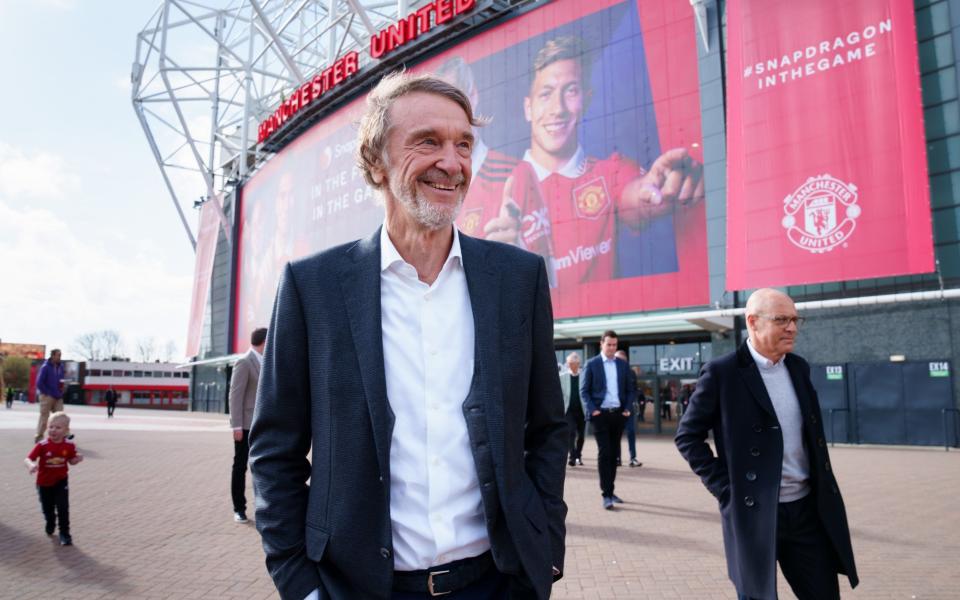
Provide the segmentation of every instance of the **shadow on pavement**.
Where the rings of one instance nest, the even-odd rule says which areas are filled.
[[[118,597],[128,596],[134,589],[126,580],[127,576],[124,570],[101,562],[87,554],[79,546],[61,547],[56,536],[47,537],[42,534],[42,517],[37,514],[37,535],[27,535],[0,522],[0,539],[13,556],[29,557],[27,560],[5,560],[3,566],[21,571],[24,578],[43,578],[48,576],[49,570],[37,568],[40,562],[49,562],[50,558],[55,558],[61,567],[68,570],[71,582],[91,583],[100,587],[111,596]]]
[[[673,535],[660,531],[653,533],[634,531],[626,528],[600,525],[594,523],[587,525],[567,521],[566,528],[568,536],[572,535],[603,540],[615,539],[619,541],[646,547],[668,547],[674,549],[682,549],[701,554],[713,555],[717,553],[716,546],[694,539]],[[617,511],[629,512],[621,507]]]

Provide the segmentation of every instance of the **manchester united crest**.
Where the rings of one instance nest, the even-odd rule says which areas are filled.
[[[858,202],[858,188],[853,184],[844,182],[828,174],[809,178],[791,194],[784,198],[784,216],[781,223],[786,230],[788,239],[797,247],[815,254],[826,253],[841,245],[845,247],[856,226],[856,219],[861,215],[861,208]]]
[[[610,200],[605,181],[603,177],[598,177],[578,187],[573,190],[573,198],[577,215],[581,218],[596,219],[606,211],[610,204]]]
[[[482,208],[468,210],[463,214],[460,221],[460,229],[464,234],[476,237],[480,233],[479,229],[481,220]]]

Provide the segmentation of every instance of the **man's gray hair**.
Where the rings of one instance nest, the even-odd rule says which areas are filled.
[[[411,93],[419,92],[433,94],[449,99],[458,104],[464,111],[470,124],[475,127],[483,125],[474,116],[469,99],[460,89],[434,76],[428,75],[412,75],[402,71],[387,74],[367,95],[365,112],[360,120],[356,155],[357,165],[369,185],[376,189],[383,188],[384,182],[375,180],[372,173],[375,169],[385,167],[387,138],[391,124],[389,120],[389,109],[397,99]]]

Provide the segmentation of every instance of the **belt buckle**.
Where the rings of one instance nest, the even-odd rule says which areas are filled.
[[[441,571],[433,571],[429,573],[427,585],[429,593],[432,597],[435,597],[445,595],[451,593],[452,590],[441,592],[436,592],[434,589],[434,581],[433,579],[435,575],[447,574],[451,571],[447,570]]]

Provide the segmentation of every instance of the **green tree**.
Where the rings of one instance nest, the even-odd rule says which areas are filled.
[[[5,382],[8,387],[12,387],[16,389],[26,389],[29,382],[30,365],[30,361],[25,358],[17,356],[7,356],[3,361],[2,366],[4,373]]]

